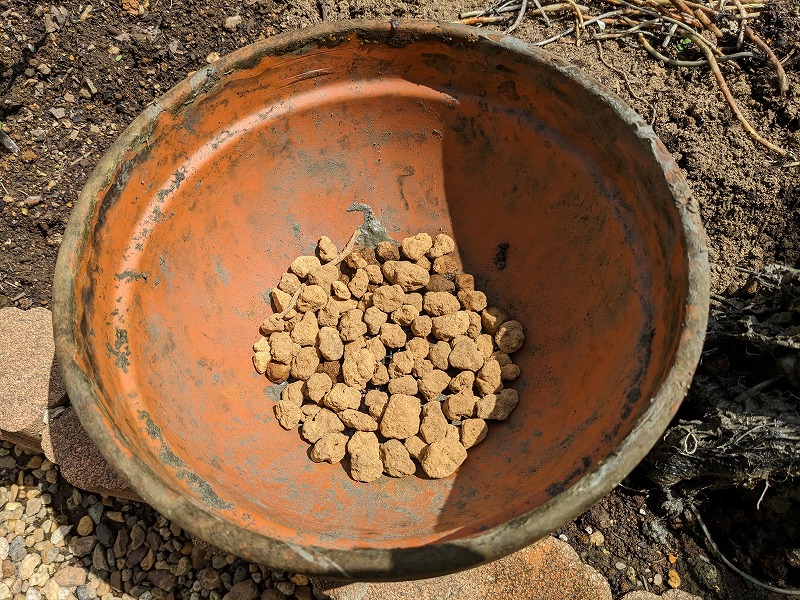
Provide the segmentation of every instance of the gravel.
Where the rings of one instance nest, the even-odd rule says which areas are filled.
[[[329,597],[313,587],[305,575],[271,570],[265,566],[253,564],[194,539],[147,505],[83,492],[73,487],[60,476],[58,467],[40,455],[28,453],[18,446],[3,442],[0,452],[0,600],[238,600],[309,600]]]

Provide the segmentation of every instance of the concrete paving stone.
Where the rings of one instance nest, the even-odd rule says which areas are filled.
[[[472,600],[515,600],[521,598],[534,598],[538,600],[613,600],[607,580],[594,569],[583,563],[570,545],[553,537],[548,537],[533,545],[504,558],[470,570],[445,576],[415,581],[382,583],[355,583],[343,584],[312,579],[313,583],[335,600],[396,600],[412,598],[416,600],[438,600],[444,598],[468,598]]]

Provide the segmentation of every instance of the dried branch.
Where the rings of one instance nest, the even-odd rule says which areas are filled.
[[[774,144],[759,134],[752,126],[740,110],[736,101],[729,89],[715,57],[712,51],[710,50],[706,41],[698,35],[687,31],[686,34],[688,38],[692,40],[706,57],[709,63],[709,65],[722,94],[735,117],[748,134],[753,140],[783,157],[789,156],[789,152],[785,149]]]

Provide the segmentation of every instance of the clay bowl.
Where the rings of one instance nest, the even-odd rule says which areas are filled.
[[[707,316],[707,258],[697,207],[672,159],[637,113],[571,66],[515,39],[467,27],[427,22],[353,21],[292,32],[242,49],[192,75],[143,112],[103,157],[76,205],[59,257],[54,293],[57,353],[70,397],[82,423],[107,460],[146,501],[190,532],[242,557],[292,571],[344,578],[396,579],[425,577],[466,568],[518,550],[566,523],[613,488],[643,458],[676,412],[698,362]],[[251,365],[251,345],[268,310],[267,293],[294,257],[313,251],[316,240],[326,233],[341,247],[368,213],[395,239],[420,231],[450,233],[458,244],[460,260],[491,298],[521,320],[529,336],[518,353],[520,405],[507,422],[496,425],[455,475],[444,480],[382,478],[374,484],[355,483],[342,465],[312,464],[298,432],[280,429],[272,412],[276,390]],[[507,244],[504,269],[495,258],[500,244]],[[371,211],[347,211],[355,202],[370,206]]]

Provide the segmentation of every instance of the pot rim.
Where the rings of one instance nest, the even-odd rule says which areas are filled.
[[[238,556],[284,570],[345,580],[395,580],[431,577],[466,569],[504,556],[535,542],[580,514],[613,489],[642,460],[663,433],[688,390],[701,353],[708,313],[708,265],[705,238],[696,202],[673,159],[650,127],[624,102],[570,64],[511,36],[452,23],[416,20],[399,21],[384,19],[343,21],[285,33],[240,49],[183,80],[142,112],[105,153],[84,186],[64,234],[55,270],[52,305],[57,359],[73,407],[87,433],[109,463],[145,501],[186,530]],[[673,363],[662,385],[628,436],[605,459],[569,488],[535,509],[475,535],[414,548],[361,548],[344,550],[296,544],[243,528],[223,519],[196,502],[173,491],[145,463],[125,449],[125,443],[101,409],[99,392],[77,363],[79,348],[75,334],[79,324],[75,292],[77,279],[83,275],[75,270],[87,248],[97,203],[116,175],[126,152],[147,137],[160,114],[203,94],[218,78],[263,56],[283,54],[350,35],[388,43],[409,43],[419,39],[445,39],[471,45],[478,43],[493,45],[543,65],[588,89],[599,101],[609,106],[640,140],[654,162],[661,166],[680,218],[687,257],[688,282],[685,314]]]

